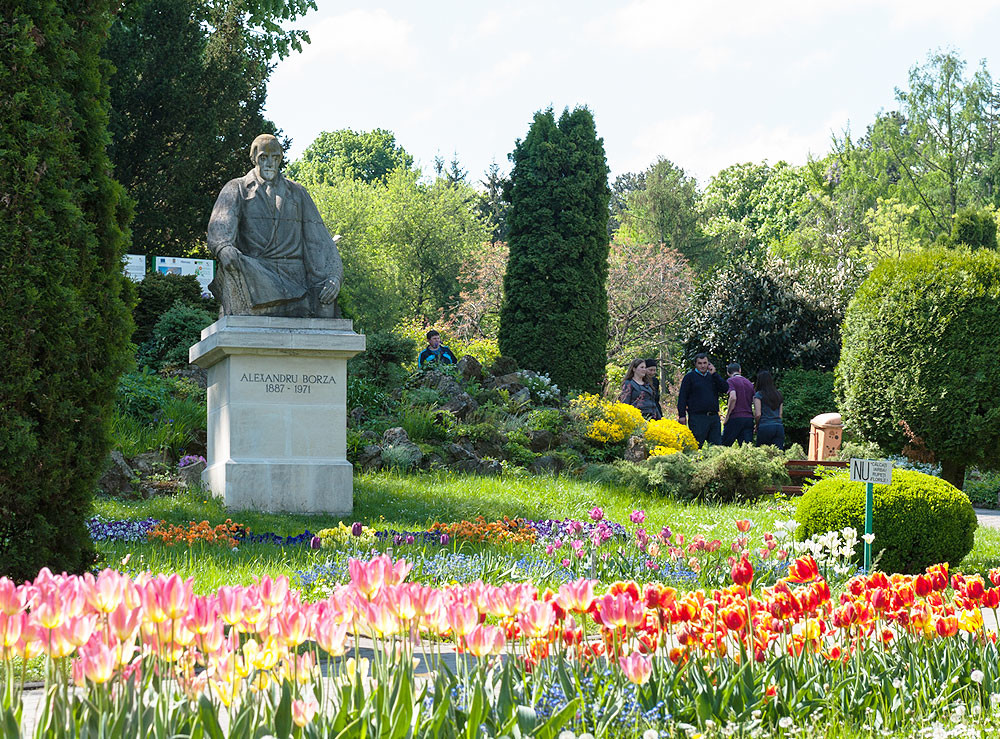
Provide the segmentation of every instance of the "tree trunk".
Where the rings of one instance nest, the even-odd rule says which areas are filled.
[[[963,490],[966,469],[966,465],[947,461],[941,461],[941,477],[952,484],[960,490]]]

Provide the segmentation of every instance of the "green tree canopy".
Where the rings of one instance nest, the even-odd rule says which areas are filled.
[[[557,122],[551,108],[537,113],[525,138],[518,141],[510,158],[514,166],[504,195],[509,202],[509,259],[504,281],[505,299],[500,318],[499,345],[502,353],[517,360],[521,366],[548,373],[563,390],[598,390],[602,383],[607,340],[608,312],[606,288],[609,246],[607,226],[610,193],[607,181],[608,169],[602,140],[597,137],[593,116],[587,108],[565,109]]]
[[[707,240],[700,230],[698,209],[699,197],[696,180],[668,159],[660,157],[640,176],[616,180],[616,185],[624,194],[625,209],[616,213],[622,223],[615,237],[631,243],[663,244],[679,252],[692,263],[707,267],[714,262],[715,256],[707,251]]]
[[[843,347],[836,378],[837,390],[848,427],[863,438],[895,451],[906,443],[929,450],[941,463],[944,477],[961,489],[966,465],[992,469],[1000,465],[1000,406],[996,402],[996,388],[1000,382],[1000,256],[993,250],[930,250],[881,263],[861,286],[848,308],[843,327]]]
[[[396,141],[393,133],[384,129],[356,132],[350,129],[341,129],[333,132],[323,132],[308,146],[301,157],[290,165],[287,173],[290,178],[304,184],[333,184],[344,178],[370,183],[387,181],[390,173],[397,169],[412,169],[413,159]]]
[[[144,254],[199,255],[212,205],[223,183],[248,171],[251,140],[262,132],[277,133],[276,126],[264,117],[267,83],[275,59],[285,57],[308,39],[305,32],[287,28],[288,23],[315,6],[314,0],[127,0],[116,16],[103,52],[117,70],[111,79],[111,155],[116,175],[136,202],[132,227],[134,252]]]
[[[342,179],[331,185],[312,184],[309,189],[329,229],[343,237],[339,245],[344,264],[345,275],[341,301],[344,308],[366,331],[389,330],[401,321],[414,318],[426,322],[433,321],[455,303],[460,292],[459,273],[463,261],[488,238],[488,232],[477,213],[475,191],[466,185],[450,184],[443,178],[430,185],[422,182],[417,171],[396,168],[389,173],[385,182]]]

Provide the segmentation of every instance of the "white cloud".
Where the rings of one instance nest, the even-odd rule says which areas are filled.
[[[419,60],[419,54],[411,39],[413,29],[409,22],[392,16],[384,9],[355,9],[342,14],[323,19],[308,29],[311,43],[305,46],[301,54],[292,56],[280,66],[281,72],[307,74],[323,80],[336,73],[336,67],[363,65],[389,69],[413,67]]]

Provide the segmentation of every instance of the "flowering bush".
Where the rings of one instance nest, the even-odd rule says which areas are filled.
[[[587,425],[586,437],[601,444],[614,444],[623,442],[635,433],[640,432],[645,428],[646,423],[638,409],[633,406],[624,403],[607,401],[595,395],[584,393],[571,401],[571,408]]]
[[[698,449],[697,443],[692,433],[688,427],[674,420],[665,418],[657,420],[651,420],[647,424],[644,436],[647,445],[650,449],[650,456],[665,456],[680,451],[694,451]]]

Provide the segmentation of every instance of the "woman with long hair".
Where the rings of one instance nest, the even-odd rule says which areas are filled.
[[[783,397],[781,393],[776,387],[771,373],[766,370],[762,370],[757,374],[753,404],[753,411],[757,433],[756,446],[773,445],[782,450],[784,445],[784,430],[782,417],[783,409]]]
[[[654,389],[646,380],[646,363],[644,359],[640,358],[632,361],[626,373],[619,398],[620,402],[632,405],[639,409],[645,419],[662,419],[662,412],[655,398]]]

